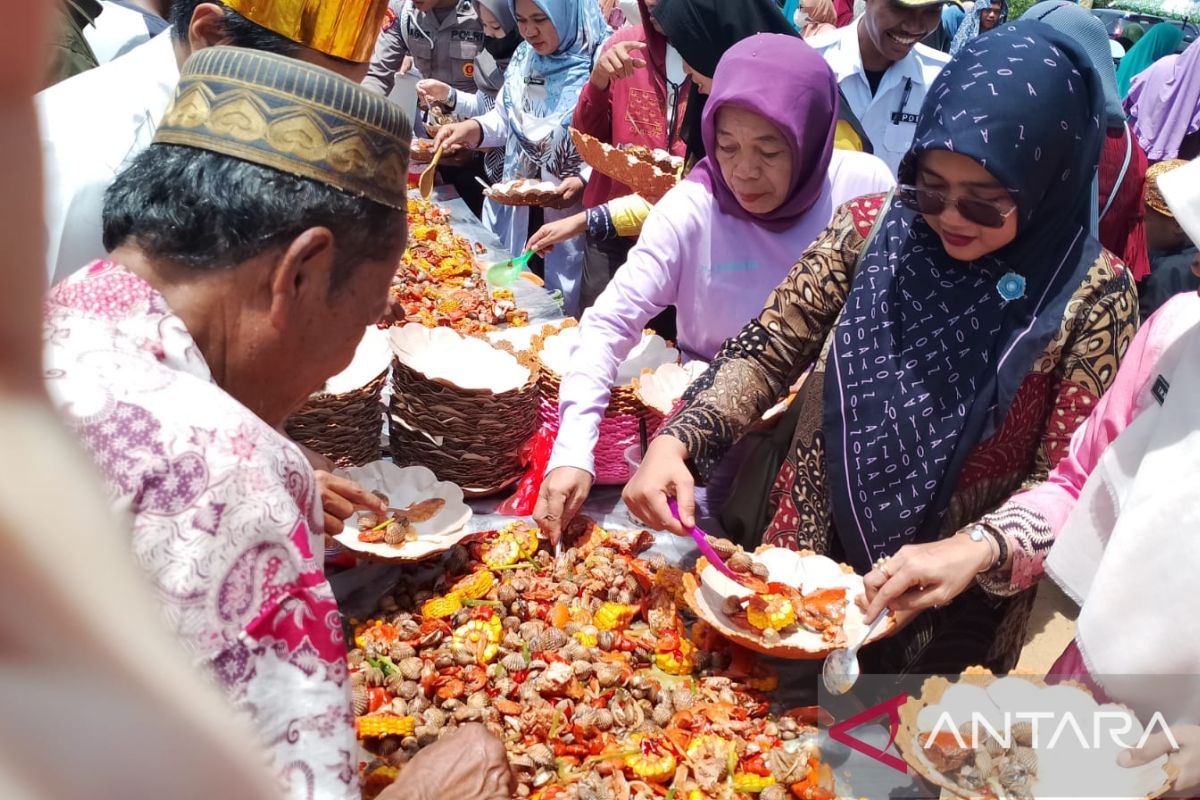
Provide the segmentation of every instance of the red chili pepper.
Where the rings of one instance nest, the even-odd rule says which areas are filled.
[[[766,764],[763,755],[760,753],[752,756],[743,762],[741,770],[752,774],[763,776],[769,776],[772,774],[769,768]]]
[[[527,679],[529,673],[527,669],[523,670],[518,670],[510,674],[510,676],[514,683],[521,684]]]
[[[605,708],[612,697],[615,693],[615,690],[609,690],[595,699],[591,704],[593,708],[600,709]]]
[[[387,691],[380,687],[376,687],[369,690],[368,699],[369,697],[369,704],[368,709],[369,713],[373,713],[391,702],[391,698]]]

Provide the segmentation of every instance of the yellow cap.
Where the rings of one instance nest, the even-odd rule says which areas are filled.
[[[388,4],[387,0],[223,0],[224,4],[244,17],[280,35],[330,56],[352,62],[363,63],[369,61],[382,26]]]

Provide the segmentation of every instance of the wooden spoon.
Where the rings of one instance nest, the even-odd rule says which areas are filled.
[[[430,198],[433,188],[436,169],[444,148],[440,145],[436,150],[431,161],[427,167],[420,175],[418,185],[420,194],[422,198],[427,200]]]

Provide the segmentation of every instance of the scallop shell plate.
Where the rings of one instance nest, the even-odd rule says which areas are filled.
[[[765,643],[760,636],[733,621],[723,610],[725,599],[730,596],[747,597],[753,594],[750,590],[727,577],[701,557],[697,564],[698,581],[691,572],[684,575],[685,595],[693,611],[731,641],[762,654],[797,660],[819,659],[842,646],[831,646],[820,634],[801,628],[772,644]],[[784,548],[763,546],[755,554],[755,559],[768,567],[768,581],[798,586],[805,595],[820,589],[842,587],[847,588],[847,604],[843,629],[847,643],[860,641],[868,628],[855,601],[864,591],[863,579],[848,567],[808,550],[796,551]],[[894,627],[894,620],[889,620],[869,640],[875,641],[889,634]]]
[[[465,337],[446,327],[428,328],[416,322],[389,330],[392,353],[403,363],[431,380],[469,393],[500,394],[527,386],[532,380],[530,370],[520,364],[514,356],[493,346],[489,342],[473,337]]]
[[[630,352],[619,366],[615,386],[623,386],[630,383],[645,371],[653,371],[666,364],[678,364],[680,359],[679,352],[658,335],[647,331],[643,333],[641,340]],[[580,339],[580,327],[569,326],[546,338],[540,356],[544,366],[559,376],[565,375]]]
[[[665,416],[670,415],[675,404],[694,380],[704,373],[708,365],[701,361],[692,361],[686,364],[667,363],[661,365],[652,372],[635,379],[638,395],[642,402]]]
[[[387,332],[375,326],[366,329],[351,362],[343,371],[328,379],[325,385],[316,394],[342,394],[364,387],[389,368],[392,356]]]
[[[1098,703],[1086,687],[1072,681],[1048,685],[1037,676],[1013,674],[999,678],[983,667],[972,667],[963,672],[956,684],[938,675],[925,680],[920,697],[912,697],[899,709],[900,725],[895,741],[905,761],[926,779],[958,797],[976,797],[979,792],[968,792],[934,768],[919,743],[918,734],[932,732],[945,713],[956,726],[971,723],[973,714],[999,732],[1005,730],[1005,712],[1074,714],[1091,745],[1093,713],[1106,712],[1132,713],[1125,706]],[[1032,797],[1041,799],[1081,797],[1080,775],[1087,775],[1088,785],[1103,786],[1104,798],[1155,798],[1169,791],[1173,769],[1166,764],[1166,755],[1135,769],[1118,766],[1117,757],[1123,748],[1106,733],[1099,738],[1100,747],[1084,747],[1070,727],[1058,738],[1053,748],[1046,747],[1063,717],[1059,717],[1039,727],[1040,747],[1036,747],[1037,778],[1031,787]],[[1134,730],[1121,736],[1134,742],[1143,734],[1141,724],[1134,719]],[[1020,719],[1010,716],[1009,722],[1014,726]],[[981,721],[979,730],[986,736],[986,728]]]
[[[420,561],[446,551],[470,535],[467,525],[474,512],[465,504],[463,490],[453,483],[438,480],[432,471],[422,466],[399,467],[391,462],[381,460],[363,466],[338,470],[335,474],[354,480],[367,489],[380,491],[387,495],[390,508],[401,508],[421,500],[440,498],[445,501],[444,507],[428,521],[415,524],[417,539],[399,546],[361,542],[358,538],[357,514],[347,521],[345,530],[333,538],[341,545],[357,555],[371,560],[403,563]]]

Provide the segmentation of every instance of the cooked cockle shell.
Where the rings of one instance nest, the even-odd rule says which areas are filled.
[[[379,517],[375,512],[367,511],[363,511],[358,515],[357,522],[359,531],[368,531],[380,524],[382,520]]]
[[[473,721],[477,721],[482,715],[482,710],[477,707],[473,707],[466,705],[462,705],[455,709],[453,713],[453,718],[456,722],[463,723]]]
[[[593,722],[594,727],[601,731],[610,731],[615,723],[612,713],[607,709],[599,709],[595,711]]]
[[[518,690],[519,699],[523,702],[530,703],[535,701],[541,698],[540,691],[533,681],[527,680],[521,684]]]
[[[541,632],[530,644],[531,648],[538,651],[547,652],[551,652],[556,651],[567,643],[567,636],[560,630],[556,628],[550,627]]]
[[[523,649],[525,645],[525,641],[521,636],[519,631],[507,631],[504,635],[501,641],[501,645],[502,649],[512,652],[519,651]]]
[[[415,531],[412,525],[404,518],[398,518],[389,523],[386,528],[384,534],[384,542],[393,546],[398,546],[415,537]]]
[[[526,662],[524,656],[520,653],[514,652],[506,655],[501,659],[500,663],[508,672],[515,672],[526,668]]]
[[[407,679],[401,674],[397,672],[387,676],[385,679],[385,687],[392,695],[398,695],[401,687]]]
[[[456,647],[451,650],[455,663],[459,666],[468,666],[475,662],[476,656],[471,650],[465,647]]]
[[[393,662],[398,663],[406,658],[412,657],[416,655],[416,651],[410,644],[403,642],[394,642],[389,649],[389,656]]]
[[[546,626],[544,622],[540,620],[530,620],[521,624],[519,631],[521,637],[524,642],[532,642]]]
[[[352,708],[355,716],[361,716],[366,713],[369,705],[368,691],[364,685],[354,685],[351,690],[352,694]]]
[[[733,616],[739,614],[743,609],[743,602],[742,598],[735,595],[731,595],[726,597],[723,601],[722,606],[723,613],[728,616]]]
[[[415,736],[409,736],[403,738],[401,742],[401,748],[406,751],[410,752],[414,751],[418,748],[419,744]]]
[[[357,670],[365,663],[365,654],[361,649],[355,648],[348,653],[347,658],[347,663],[350,670]]]
[[[422,714],[422,719],[427,727],[440,728],[445,725],[447,718],[446,713],[434,706],[424,710]]]
[[[420,693],[420,685],[414,680],[406,680],[401,685],[397,694],[403,698],[410,701]]]
[[[788,785],[799,782],[808,774],[808,756],[806,752],[802,751],[791,752],[781,746],[768,751],[765,758],[766,765],[777,782],[784,785]]]
[[[765,786],[758,796],[758,800],[787,800],[791,796],[788,790],[778,783]]]
[[[645,560],[650,568],[656,572],[665,568],[668,564],[666,557],[660,553],[652,553],[647,556]]]
[[[767,628],[762,631],[762,638],[765,643],[771,645],[780,643],[782,637],[778,631],[772,628]]]
[[[750,572],[754,562],[750,555],[742,551],[737,551],[730,556],[727,561],[727,566],[735,572],[744,573]]]
[[[696,697],[689,687],[683,684],[677,684],[670,690],[671,702],[672,706],[678,711],[686,710],[692,708],[696,703]]]
[[[440,629],[433,629],[421,637],[419,644],[421,648],[426,649],[435,648],[441,644],[445,637],[444,632]]]
[[[520,617],[516,615],[505,616],[502,622],[502,627],[506,632],[518,632],[521,622]]]
[[[666,727],[670,722],[674,714],[671,708],[665,704],[661,703],[654,707],[652,719],[659,727]]]
[[[1011,740],[1013,744],[1025,747],[1031,747],[1033,743],[1033,734],[1034,730],[1031,722],[1022,720],[1012,725],[1011,730]]]
[[[596,710],[588,705],[579,705],[572,716],[573,723],[579,728],[583,730],[589,729],[594,723]]]
[[[452,628],[458,628],[470,621],[473,616],[473,610],[470,608],[462,607],[451,615],[450,624]]]
[[[616,635],[613,631],[600,631],[596,634],[597,646],[604,651],[611,651],[614,647]]]
[[[510,583],[500,584],[497,590],[497,600],[507,606],[517,600],[519,595],[515,588]]]
[[[603,662],[595,666],[595,675],[599,684],[603,688],[610,688],[615,685],[621,680],[623,671],[621,666],[607,662]]]
[[[360,685],[366,686],[366,674],[361,670],[350,672],[350,680],[351,686]]]
[[[415,656],[403,659],[396,664],[402,676],[409,680],[415,680],[420,677],[424,662],[421,658]]]
[[[572,670],[575,676],[582,681],[586,681],[592,676],[594,669],[591,662],[583,660],[576,660],[571,663]]]
[[[383,685],[385,678],[383,671],[376,667],[368,666],[363,669],[366,685],[373,687],[379,687]]]
[[[466,704],[474,708],[482,709],[488,706],[490,702],[489,695],[483,691],[478,691],[469,696]]]
[[[420,714],[425,710],[431,706],[430,702],[423,696],[419,694],[409,699],[409,710],[410,714],[415,716]]]
[[[760,562],[754,562],[750,569],[752,575],[762,580],[765,580],[769,578],[769,571],[766,565]]]
[[[527,754],[537,767],[548,769],[554,768],[556,764],[556,758],[552,750],[545,744],[538,743],[533,745],[527,750]]]
[[[996,774],[1001,784],[1005,789],[1014,788],[1024,788],[1036,776],[1037,768],[1037,754],[1033,749],[1021,746],[1016,746],[1005,756],[998,760],[995,769]]]
[[[519,575],[512,578],[508,583],[519,595],[525,592],[530,588],[527,579]]]

